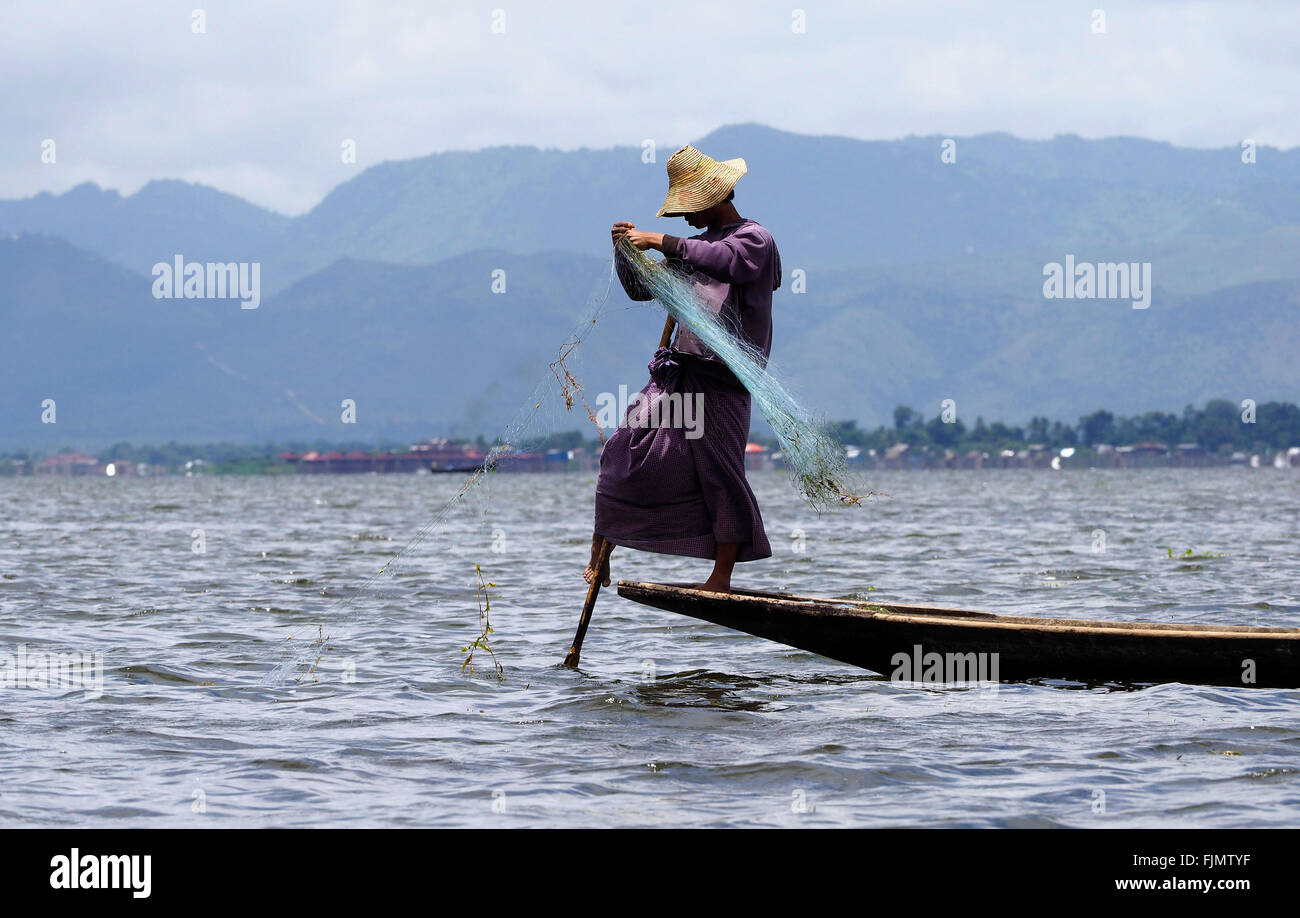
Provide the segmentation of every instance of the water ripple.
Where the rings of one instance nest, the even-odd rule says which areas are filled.
[[[494,477],[373,589],[360,588],[460,484],[453,476],[0,480],[0,651],[103,653],[102,690],[0,689],[0,817],[7,825],[708,826],[1293,826],[1300,808],[1300,691],[1186,686],[1091,686],[1052,680],[987,689],[910,687],[807,653],[602,595],[577,673],[556,666],[571,638],[585,588],[578,577],[591,530],[593,475]],[[800,505],[781,475],[752,476],[776,556],[739,569],[738,582],[756,588],[888,601],[963,605],[1012,614],[1300,626],[1296,542],[1300,481],[1276,470],[1215,469],[1085,472],[879,473],[871,483],[890,498],[818,517]],[[477,635],[475,563],[492,582],[494,643],[505,680],[462,672],[460,650]],[[618,551],[615,577],[674,582],[700,580],[705,562]],[[318,636],[330,639],[313,675],[297,683],[266,686],[260,680],[296,645],[311,651]]]

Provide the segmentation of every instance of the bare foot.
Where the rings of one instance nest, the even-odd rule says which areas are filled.
[[[583,573],[583,579],[590,584],[597,577],[596,570],[597,566],[600,562],[600,555],[604,540],[601,536],[594,534],[589,562]],[[602,586],[610,586],[610,567],[608,557],[600,567],[599,574]]]
[[[741,547],[739,543],[718,542],[717,547],[714,566],[707,580],[695,587],[700,590],[717,593],[727,594],[731,592],[730,578]]]

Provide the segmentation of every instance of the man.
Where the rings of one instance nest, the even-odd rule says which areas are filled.
[[[744,452],[749,433],[750,396],[731,371],[688,330],[679,327],[670,348],[659,348],[649,366],[651,377],[634,410],[662,421],[672,412],[653,410],[659,401],[680,394],[682,404],[702,394],[703,420],[694,439],[680,426],[641,426],[627,418],[605,444],[600,463],[591,558],[583,579],[610,584],[609,562],[600,563],[603,544],[714,560],[713,571],[699,589],[729,593],[734,564],[772,556],[757,503],[745,477]],[[637,229],[626,221],[612,227],[617,272],[628,296],[637,301],[652,298],[616,246],[624,238],[641,250],[656,249],[664,254],[669,267],[690,280],[701,299],[719,315],[725,327],[750,345],[765,361],[771,352],[771,294],[781,286],[781,262],[773,237],[764,227],[739,215],[733,203],[735,183],[748,171],[743,159],[717,162],[689,145],[677,151],[668,161],[669,192],[657,216],[683,216],[691,227],[705,231],[687,239]]]

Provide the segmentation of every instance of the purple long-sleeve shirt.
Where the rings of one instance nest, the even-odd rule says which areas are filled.
[[[663,250],[669,266],[680,273],[689,275],[702,299],[721,315],[725,324],[760,352],[765,361],[770,354],[772,342],[772,293],[781,286],[782,268],[778,249],[770,232],[755,221],[744,219],[686,239],[664,235]],[[634,301],[651,299],[621,255],[616,257],[616,268],[625,291]],[[673,342],[674,350],[712,358],[710,352],[690,330],[679,327]]]

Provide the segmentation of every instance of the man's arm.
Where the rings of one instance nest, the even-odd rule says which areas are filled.
[[[637,230],[631,223],[615,224],[616,234],[621,226],[623,227],[621,235],[615,235],[614,240],[616,244],[624,235],[637,248],[643,251],[653,248],[662,252],[664,241],[667,237],[663,234]]]
[[[614,224],[611,233],[615,249],[615,267],[622,286],[630,299],[641,301],[653,299],[650,292],[633,272],[624,255],[618,251],[618,242],[625,237],[637,248],[643,251],[652,248],[663,252],[663,241],[666,237],[662,234],[636,230],[633,224],[621,221]],[[678,259],[668,258],[665,263],[668,268],[677,268],[681,264]]]
[[[724,239],[713,242],[698,239],[661,236],[656,246],[669,257],[678,259],[720,282],[745,284],[759,280],[769,265],[771,238],[765,231],[752,225],[743,228]]]

